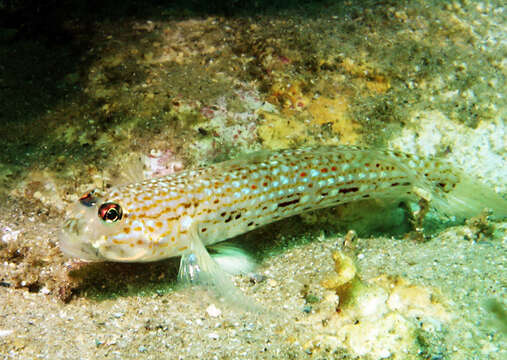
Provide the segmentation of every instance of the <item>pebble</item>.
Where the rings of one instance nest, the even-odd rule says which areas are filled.
[[[3,227],[2,230],[3,234],[1,240],[6,243],[12,241],[16,241],[20,232],[21,231],[16,231],[7,226]]]
[[[279,284],[278,283],[276,280],[272,279],[268,279],[267,281],[267,285],[271,287],[275,287]]]
[[[40,289],[40,293],[45,294],[43,295],[47,295],[51,293],[51,291],[46,287],[44,287]]]
[[[15,331],[8,329],[0,329],[0,337],[4,337],[9,335],[13,333]]]
[[[207,314],[212,317],[217,317],[221,315],[221,310],[217,308],[214,304],[212,304],[208,306],[206,310]]]

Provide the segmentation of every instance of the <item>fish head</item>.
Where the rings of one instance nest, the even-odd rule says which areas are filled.
[[[83,195],[78,202],[72,205],[69,210],[68,217],[64,222],[59,238],[59,246],[63,253],[70,257],[91,261],[140,262],[154,261],[182,254],[185,250],[185,236],[178,233],[186,222],[170,210],[162,211],[160,207],[155,206],[154,197],[146,189],[132,185],[119,188],[114,188],[107,192],[95,191]]]
[[[128,214],[124,211],[125,207],[114,191],[107,194],[94,190],[83,195],[78,201],[69,208],[68,215],[59,234],[59,245],[62,252],[69,257],[90,261],[119,261],[123,262],[146,261],[143,256],[146,252],[131,239],[130,232],[131,223],[128,219]],[[137,243],[144,243],[143,232],[135,234]]]
[[[83,195],[78,202],[72,205],[68,210],[68,215],[63,225],[59,235],[59,246],[62,252],[66,255],[73,258],[78,258],[82,260],[95,261],[109,260],[102,250],[101,245],[108,237],[112,236],[119,231],[120,222],[123,215],[121,207],[119,204],[103,201],[103,195],[98,191],[94,190]]]

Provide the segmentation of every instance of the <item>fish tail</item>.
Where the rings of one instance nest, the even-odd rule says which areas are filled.
[[[418,174],[419,183],[423,189],[431,192],[431,205],[439,212],[449,217],[453,217],[459,220],[463,220],[472,216],[476,216],[482,211],[486,209],[491,210],[494,218],[501,219],[507,217],[507,201],[501,194],[497,193],[489,186],[472,179],[470,174],[467,174],[462,171],[455,169],[451,163],[440,159],[433,159],[429,159],[421,160],[417,165],[412,167]]]
[[[458,180],[450,191],[446,193],[437,189],[434,193],[434,197],[431,202],[435,208],[445,214],[453,216],[458,220],[462,220],[478,214],[485,209],[491,210],[493,218],[502,219],[507,217],[507,200],[497,193],[491,188],[486,185],[473,180],[468,176],[461,172],[457,172]]]

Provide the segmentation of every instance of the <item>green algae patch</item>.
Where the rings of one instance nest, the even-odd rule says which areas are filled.
[[[42,91],[51,96],[41,107],[45,109],[32,116],[22,111],[21,102],[5,85],[0,88],[7,96],[0,97],[8,102],[5,113],[14,127],[5,140],[0,179],[8,191],[17,185],[13,179],[30,175],[30,169],[42,170],[40,164],[56,173],[63,173],[63,181],[90,181],[82,167],[93,166],[101,170],[113,166],[118,155],[136,150],[136,142],[146,147],[153,134],[166,134],[164,140],[175,148],[181,148],[182,158],[190,158],[199,149],[192,161],[197,162],[225,156],[253,148],[252,144],[231,140],[225,146],[229,149],[222,153],[199,136],[199,132],[186,130],[195,121],[182,115],[171,116],[176,102],[197,102],[196,111],[206,111],[241,87],[259,91],[261,100],[271,102],[278,112],[265,117],[279,116],[287,121],[293,133],[284,135],[282,122],[275,119],[260,124],[255,142],[271,148],[316,143],[337,143],[386,145],[391,137],[400,134],[415,112],[431,107],[453,121],[475,129],[480,123],[494,120],[504,107],[498,96],[505,85],[504,64],[497,60],[499,18],[492,3],[476,8],[470,1],[443,5],[439,2],[392,2],[380,4],[368,1],[360,3],[343,2],[281,6],[275,14],[270,6],[258,18],[210,15],[204,16],[207,6],[181,16],[178,5],[164,9],[143,8],[142,14],[159,13],[152,19],[120,19],[113,24],[103,19],[97,23],[97,33],[79,33],[79,26],[71,31],[76,44],[89,44],[90,51],[81,49],[79,61],[63,62],[56,73],[48,69],[51,52],[45,52],[44,60],[37,65],[34,76],[49,72],[48,84],[57,84],[55,91]],[[231,101],[228,111],[232,114],[244,114],[245,104],[243,98]],[[479,33],[469,24],[474,21],[489,30],[490,43],[484,44]],[[226,10],[238,14],[252,7],[258,10],[260,5],[250,4]],[[7,85],[21,73],[18,69],[8,73]],[[208,120],[199,120],[201,129],[215,128]],[[24,53],[27,44],[17,44],[20,58]],[[64,48],[57,58],[71,50]]]

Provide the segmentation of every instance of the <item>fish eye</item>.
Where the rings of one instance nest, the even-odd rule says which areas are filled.
[[[98,214],[99,216],[104,222],[109,223],[113,223],[121,219],[122,217],[122,209],[119,204],[114,203],[110,202],[112,203],[105,203],[100,206],[98,210]]]

